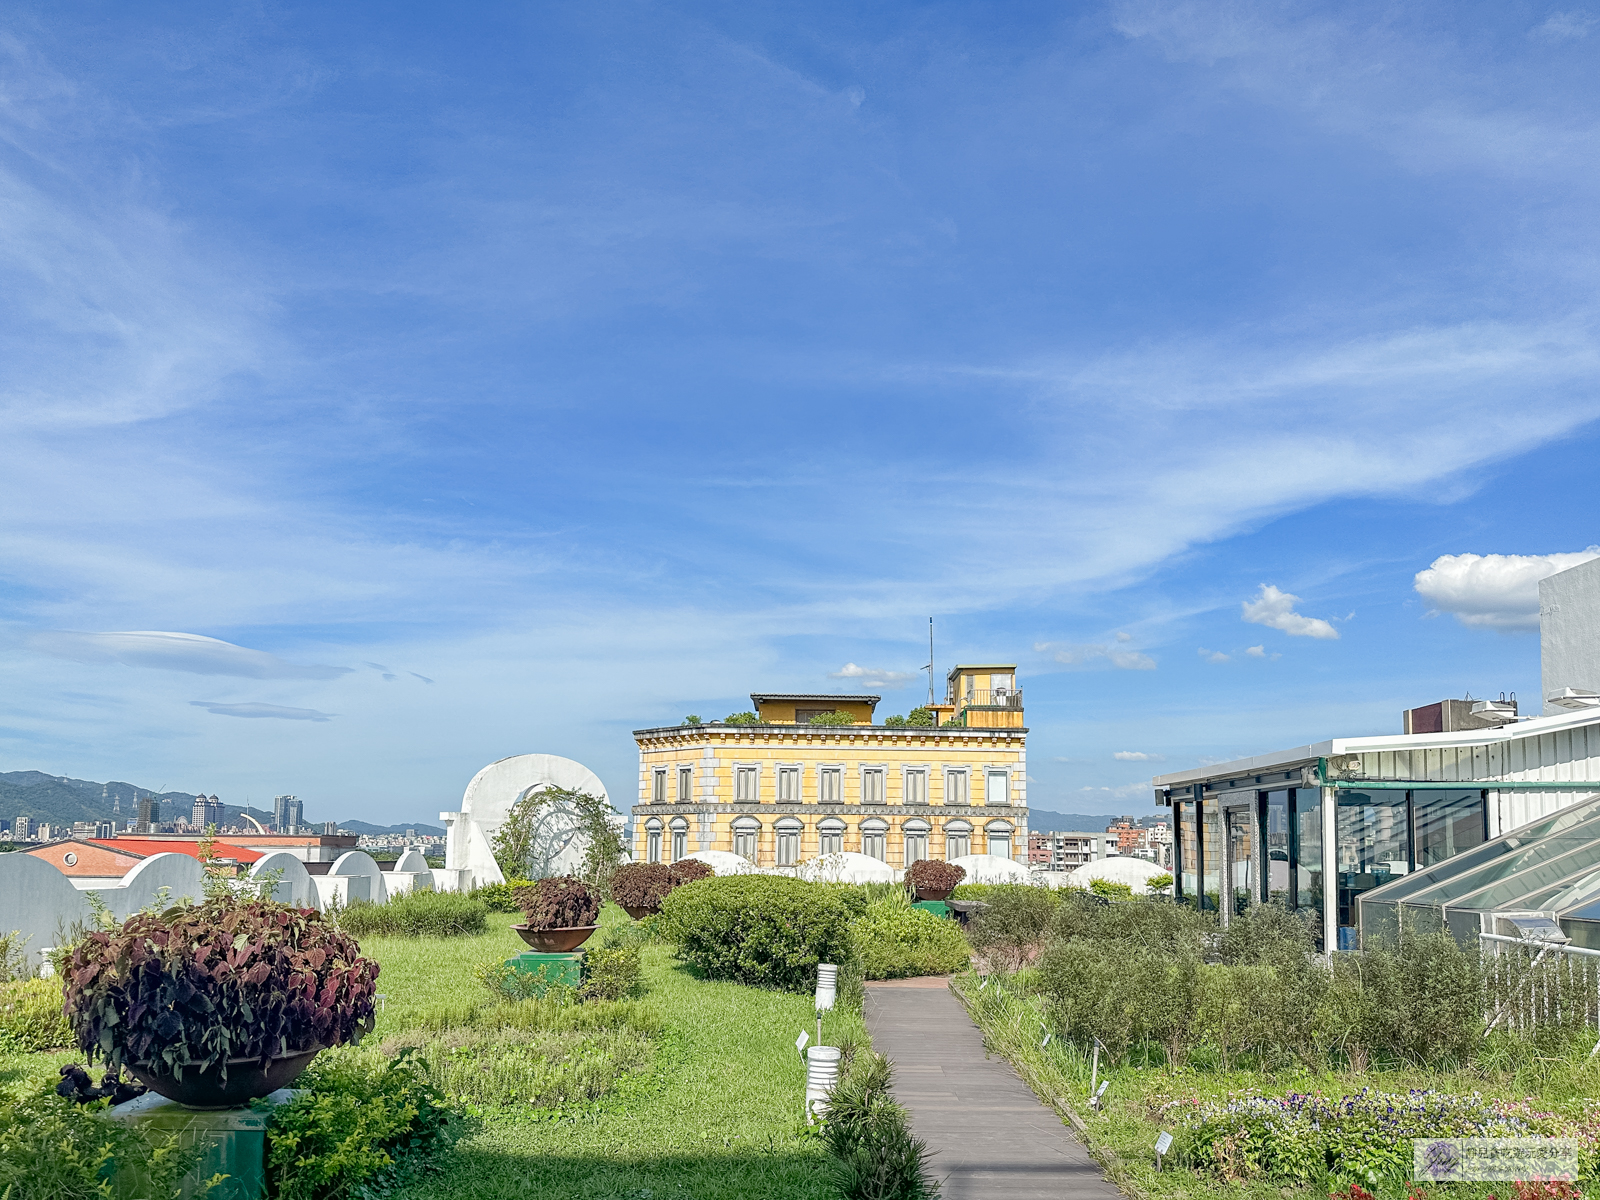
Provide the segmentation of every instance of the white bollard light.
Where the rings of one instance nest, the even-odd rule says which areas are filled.
[[[838,966],[830,964],[819,964],[816,989],[815,1006],[818,1012],[830,1011],[834,1005],[837,993]]]
[[[805,1112],[808,1125],[820,1119],[827,1112],[827,1093],[838,1083],[841,1053],[840,1048],[827,1046],[813,1046],[807,1052],[807,1080],[805,1094]]]

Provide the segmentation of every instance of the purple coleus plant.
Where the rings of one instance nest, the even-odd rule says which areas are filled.
[[[65,1015],[82,1052],[118,1070],[126,1064],[173,1077],[218,1066],[225,1080],[229,1060],[254,1060],[263,1065],[275,1058],[355,1042],[373,1026],[378,964],[361,956],[356,942],[317,912],[274,902],[226,897],[130,917],[116,929],[88,934],[70,950],[65,972]]]

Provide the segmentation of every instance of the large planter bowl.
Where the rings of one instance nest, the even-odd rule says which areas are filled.
[[[543,930],[531,929],[526,923],[512,926],[525,943],[539,953],[565,953],[577,949],[599,928],[598,924],[578,927],[561,927]]]
[[[650,915],[658,914],[661,910],[660,905],[645,906],[627,905],[621,905],[633,920],[641,920]]]
[[[128,1064],[128,1072],[156,1093],[185,1107],[202,1110],[213,1110],[239,1107],[293,1083],[320,1052],[319,1048],[270,1060],[263,1069],[258,1058],[228,1060],[228,1075],[225,1083],[222,1079],[220,1063],[201,1071],[185,1070],[180,1081],[176,1076],[158,1072],[146,1065]]]
[[[917,901],[946,901],[953,891],[955,886],[943,889],[936,889],[919,887],[915,889],[915,893]]]

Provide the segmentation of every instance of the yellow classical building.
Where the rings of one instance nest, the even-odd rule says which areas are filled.
[[[715,722],[638,730],[640,803],[634,807],[635,861],[668,862],[705,850],[733,851],[761,867],[787,867],[817,855],[842,851],[862,852],[900,869],[921,858],[951,859],[982,852],[1027,862],[1026,754],[1021,691],[1015,685],[1015,664],[958,666],[948,673],[946,702],[931,706],[937,725],[874,724],[877,695],[752,694],[757,724]]]

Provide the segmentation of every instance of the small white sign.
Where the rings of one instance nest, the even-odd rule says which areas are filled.
[[[989,977],[984,977],[980,983],[980,992],[984,990],[989,984]]]
[[[1095,1094],[1097,1100],[1103,1096],[1108,1086],[1109,1080],[1102,1080]]]
[[[1042,1049],[1048,1046],[1053,1036],[1051,1033],[1047,1032],[1041,1044],[1041,1049]]]
[[[807,1045],[810,1040],[810,1034],[806,1031],[802,1030],[795,1043],[797,1052],[803,1056]]]
[[[1155,1151],[1157,1155],[1164,1155],[1169,1151],[1173,1141],[1172,1135],[1168,1132],[1163,1131],[1159,1135],[1155,1144]]]

